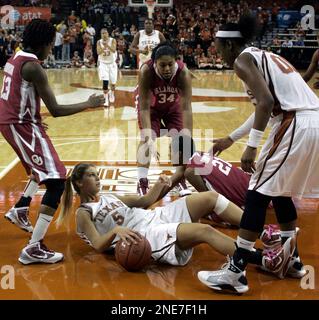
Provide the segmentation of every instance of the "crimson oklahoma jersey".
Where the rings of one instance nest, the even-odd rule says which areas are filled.
[[[178,77],[180,73],[184,67],[184,63],[180,61],[176,61],[175,70],[172,76],[169,80],[165,80],[158,72],[155,64],[152,60],[146,62],[151,72],[151,84],[150,88],[154,97],[152,101],[152,106],[162,111],[167,111],[174,106],[179,103],[180,98],[178,86]]]
[[[44,129],[41,119],[40,110],[40,98],[33,84],[23,79],[21,73],[24,64],[30,61],[36,63],[40,63],[36,55],[22,51],[18,51],[6,64],[4,70],[3,86],[1,91],[0,104],[0,131],[6,140],[16,152],[28,174],[33,173],[38,183],[40,183],[48,179],[65,179],[66,170]]]
[[[14,56],[9,59],[5,66],[4,71],[3,86],[1,91],[0,106],[0,124],[37,123],[41,123],[40,108],[40,98],[35,89],[32,83],[26,81],[22,78],[21,73],[22,66],[29,61],[33,61],[37,63],[40,63],[36,55],[22,51],[18,51]]]
[[[240,169],[221,159],[213,156],[207,153],[201,153],[195,152],[190,161],[187,167],[197,168],[200,175],[203,179],[208,189],[213,190],[225,196],[229,200],[238,206],[243,208],[245,204],[245,199],[248,188],[249,182],[251,176]]]

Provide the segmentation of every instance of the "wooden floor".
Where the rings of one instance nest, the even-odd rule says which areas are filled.
[[[215,269],[225,262],[225,258],[205,245],[201,245],[195,249],[193,257],[186,267],[173,267],[162,265],[155,265],[149,268],[145,272],[129,273],[123,270],[115,261],[113,256],[99,254],[95,252],[75,235],[73,221],[68,228],[56,229],[52,223],[46,238],[46,243],[50,248],[65,253],[65,262],[54,265],[40,265],[22,266],[17,259],[20,251],[28,241],[28,235],[7,222],[2,216],[19,199],[27,178],[15,154],[0,136],[0,269],[7,265],[13,266],[15,271],[15,290],[5,290],[0,287],[0,300],[9,299],[177,299],[209,299],[318,299],[319,281],[319,244],[316,238],[319,232],[318,200],[296,200],[299,216],[300,235],[298,240],[299,250],[305,265],[313,267],[315,272],[315,289],[302,289],[300,280],[291,279],[279,280],[252,267],[248,267],[249,292],[241,297],[217,294],[201,284],[197,279],[197,271]],[[43,106],[42,113],[49,128],[48,132],[61,158],[69,170],[79,161],[91,161],[97,164],[104,192],[127,194],[135,192],[136,174],[135,157],[139,134],[136,122],[136,113],[134,108],[133,91],[137,81],[136,72],[127,72],[121,75],[116,92],[116,103],[113,111],[105,112],[102,108],[63,118],[52,118]],[[234,129],[246,119],[253,109],[243,91],[241,83],[232,72],[196,72],[198,79],[193,81],[193,92],[194,134],[198,150],[207,150],[211,146],[210,139],[224,136]],[[96,70],[67,70],[48,70],[49,79],[59,101],[66,104],[87,99],[90,94],[101,92]],[[168,139],[164,137],[158,140],[157,146],[161,156],[160,162],[153,162],[150,174],[151,182],[164,170],[169,174],[172,169],[169,165],[168,148]],[[246,140],[242,139],[222,154],[222,158],[231,161],[239,161]],[[31,221],[35,222],[37,208],[44,190],[40,189],[31,205]],[[235,238],[237,230],[220,229]],[[267,222],[275,222],[274,215],[270,210]],[[170,195],[158,204],[163,205],[173,199]],[[0,273],[0,283],[4,274]]]

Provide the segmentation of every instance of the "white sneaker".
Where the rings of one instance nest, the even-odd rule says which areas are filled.
[[[109,95],[108,94],[104,94],[105,100],[104,107],[109,107]]]
[[[305,276],[307,272],[299,256],[297,257],[292,257],[290,261],[288,266],[288,270],[286,274],[286,276],[289,276],[293,278],[297,278],[300,279],[304,276]]]
[[[33,232],[33,228],[30,222],[28,217],[29,213],[29,207],[14,208],[13,206],[7,213],[6,213],[4,217],[12,223],[19,227],[21,229],[30,233],[32,233]]]
[[[216,271],[202,271],[198,272],[198,279],[204,284],[210,288],[219,291],[235,293],[243,293],[248,291],[249,289],[245,271],[242,271],[232,264],[231,260],[228,257],[228,263],[225,264],[220,270]]]
[[[110,90],[108,94],[109,100],[110,103],[114,103],[115,102],[115,98],[114,91],[112,90]]]
[[[64,258],[63,254],[61,253],[55,252],[49,249],[43,244],[42,240],[31,244],[29,244],[22,250],[20,254],[19,261],[20,262],[25,265],[35,263],[55,263],[63,260]]]

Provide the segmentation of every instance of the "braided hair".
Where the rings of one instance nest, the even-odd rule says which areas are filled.
[[[26,48],[36,49],[42,46],[46,46],[53,42],[56,32],[55,27],[49,22],[45,20],[39,19],[33,19],[26,27],[23,34],[23,46],[26,50]]]

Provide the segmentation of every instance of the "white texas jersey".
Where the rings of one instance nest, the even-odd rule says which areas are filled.
[[[110,47],[112,46],[113,38],[109,37],[108,41],[105,43],[102,39],[98,40],[99,45],[100,45],[104,52],[98,56],[98,61],[104,63],[110,64],[115,62],[116,60],[117,54],[116,50],[114,53],[106,46],[106,44]]]
[[[140,65],[145,62],[151,58],[152,50],[160,43],[159,32],[158,30],[154,30],[150,35],[147,35],[145,30],[140,30],[139,33],[139,40],[138,49],[141,50],[145,50],[146,47],[148,47],[149,51],[150,52],[146,55],[140,53],[139,56],[139,60],[141,61]]]
[[[258,67],[266,81],[275,101],[275,106],[274,111],[278,111],[283,110],[287,111],[313,109],[319,109],[319,99],[303,79],[299,72],[287,61],[282,57],[273,53],[264,51],[254,47],[248,47],[240,53],[250,53],[255,59]],[[256,104],[256,100],[245,83],[244,82],[245,89],[253,104]]]
[[[99,202],[89,203],[82,203],[80,208],[87,210],[90,214],[93,222],[97,230],[101,234],[105,234],[117,226],[127,227],[143,234],[145,233],[145,228],[149,223],[153,216],[150,210],[139,209],[135,208],[130,208],[124,204],[121,200],[116,197],[112,195],[101,195]],[[81,230],[77,230],[78,235],[84,240],[90,244],[88,240]],[[118,240],[117,236],[114,241]]]

